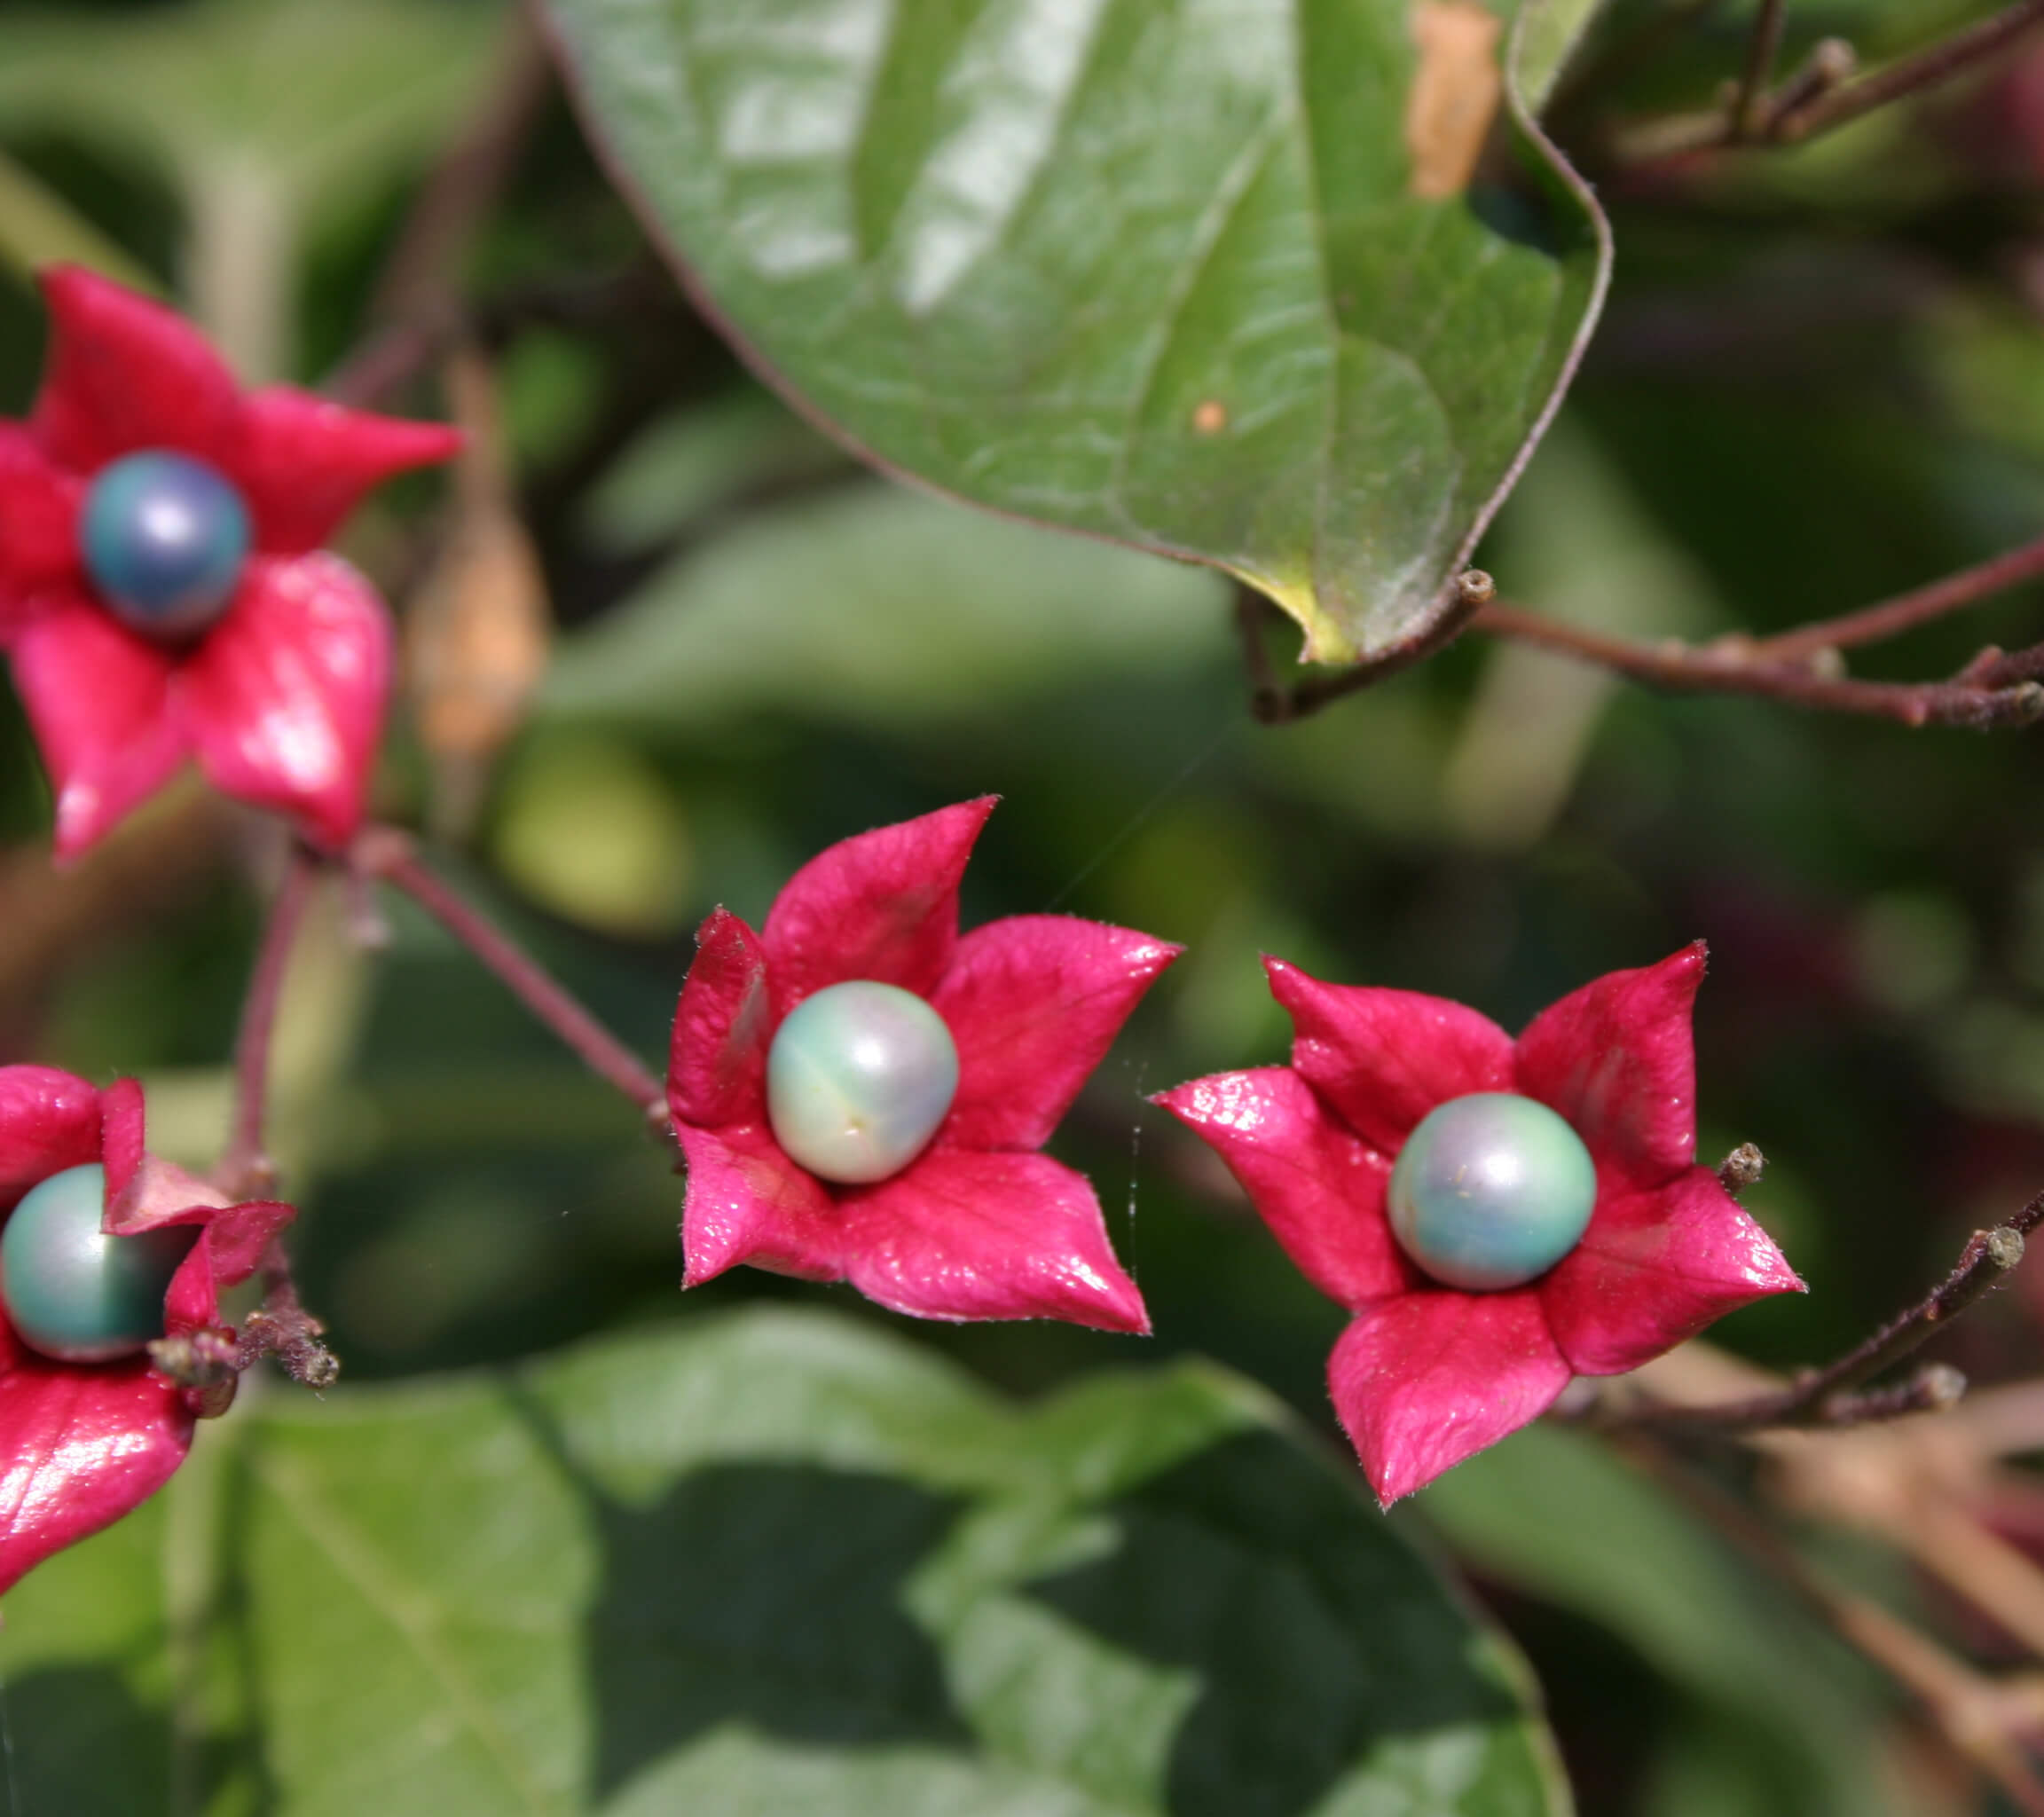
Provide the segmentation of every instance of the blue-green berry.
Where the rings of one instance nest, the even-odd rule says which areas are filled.
[[[1391,1228],[1405,1254],[1431,1278],[1450,1286],[1478,1291],[1516,1287],[1543,1274],[1575,1247],[1587,1228],[1596,1199],[1596,1168],[1580,1137],[1560,1114],[1537,1101],[1513,1093],[1471,1094],[1443,1103],[1417,1124],[1397,1157],[1387,1191]]]
[[[90,482],[81,515],[79,533],[83,563],[99,598],[119,619],[143,634],[165,641],[184,641],[208,629],[222,614],[234,595],[251,543],[250,516],[238,490],[215,468],[193,457],[170,451],[145,451],[124,457],[102,468]]]
[[[897,987],[872,980],[853,980],[825,987],[806,999],[781,1022],[769,1050],[766,1078],[769,1116],[775,1138],[787,1154],[809,1172],[837,1184],[868,1184],[888,1178],[912,1160],[933,1136],[952,1105],[960,1074],[956,1046],[944,1020],[924,999]]]
[[[43,1180],[20,1199],[0,1233],[0,1297],[17,1334],[34,1349],[63,1362],[98,1363],[137,1353],[164,1332],[164,1299],[173,1275],[196,1240],[197,1231],[190,1226],[165,1228],[124,1237],[104,1233],[105,1170],[90,1163],[72,1168]]]

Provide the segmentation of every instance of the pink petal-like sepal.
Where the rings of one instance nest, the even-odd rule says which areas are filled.
[[[956,942],[958,887],[972,847],[996,798],[987,797],[842,840],[799,869],[772,905],[764,931],[774,1007],[781,1015],[819,989],[850,979],[872,979],[928,996],[947,971]]]
[[[1382,1207],[1391,1163],[1338,1120],[1293,1069],[1274,1067],[1203,1077],[1159,1095],[1156,1100],[1197,1132],[1220,1156],[1293,1262],[1323,1294],[1354,1310],[1413,1289],[1422,1279],[1395,1243]]]
[[[57,1069],[30,1065],[0,1066],[0,1214],[10,1211],[24,1192],[54,1173],[98,1160],[101,1151],[102,1111],[99,1093],[83,1080]]]
[[[1329,1387],[1337,1413],[1381,1503],[1386,1507],[1489,1445],[1525,1426],[1552,1405],[1572,1374],[1547,1328],[1537,1294],[1528,1289],[1484,1294],[1428,1289],[1380,1302],[1359,1314],[1338,1341],[1329,1363]]]
[[[320,552],[290,560],[255,558],[228,616],[183,664],[177,676],[178,719],[203,773],[223,792],[289,814],[313,837],[334,847],[345,844],[359,826],[389,689],[392,634],[389,612],[381,599],[351,565]]]
[[[665,1093],[688,1173],[682,1229],[687,1286],[742,1262],[814,1279],[847,1279],[877,1302],[916,1316],[951,1319],[1057,1318],[1114,1331],[1147,1332],[1141,1294],[1115,1257],[1092,1189],[1082,1177],[1037,1152],[1149,983],[1176,956],[1178,948],[1132,931],[1058,916],[1013,916],[959,937],[955,922],[961,875],[994,801],[984,798],[840,842],[801,869],[773,904],[761,936],[722,908],[705,921],[678,1007]],[[775,1141],[766,1081],[779,1020],[816,990],[864,979],[921,995],[953,1037],[960,1078],[947,1113],[926,1145],[880,1181],[854,1185],[810,1174]]]
[[[1695,1089],[1692,1011],[1706,967],[1706,948],[1698,940],[1655,965],[1606,974],[1550,1006],[1526,1028],[1516,1046],[1517,1089],[1560,1111],[1583,1137],[1604,1171],[1638,1187],[1661,1184],[1695,1161]]]
[[[765,953],[758,936],[743,919],[719,906],[697,932],[697,954],[685,981],[672,1032],[667,1087],[668,1105],[678,1125],[714,1129],[738,1122],[762,1122],[765,1117],[764,1074],[772,1019]]]
[[[1042,1154],[932,1150],[884,1184],[847,1194],[844,1206],[846,1274],[855,1287],[882,1305],[915,1316],[955,1320],[1052,1318],[1116,1332],[1148,1333],[1149,1322],[1136,1287],[1115,1259],[1096,1196],[1085,1178]]]
[[[43,1356],[22,1343],[0,1308],[0,1592],[42,1559],[114,1522],[163,1485],[190,1448],[196,1395],[156,1373],[145,1356],[98,1364],[67,1363]],[[293,1214],[291,1207],[272,1203],[229,1204],[216,1190],[145,1152],[140,1089],[127,1080],[98,1092],[85,1082],[46,1067],[0,1066],[0,1213],[11,1212],[27,1189],[64,1168],[98,1161],[107,1172],[106,1230],[118,1236],[169,1224],[197,1225],[201,1233],[165,1294],[166,1331],[175,1335],[219,1325],[218,1288],[248,1278]]]
[[[59,855],[76,856],[192,758],[221,791],[295,817],[307,838],[337,846],[358,830],[389,686],[391,631],[387,610],[360,575],[316,548],[368,488],[397,471],[448,458],[461,444],[457,430],[365,414],[284,387],[242,396],[224,363],[191,326],[163,306],[80,267],[59,267],[43,275],[52,328],[48,372],[28,424],[0,424],[0,647],[12,651],[17,681],[58,792]],[[79,517],[103,468],[142,450],[189,458],[214,468],[249,509],[256,553],[243,564],[223,615],[184,641],[141,636],[108,609],[80,546]]]
[[[164,1485],[188,1451],[194,1420],[178,1392],[151,1372],[145,1361],[83,1367],[61,1364],[22,1351],[9,1333],[6,1349],[14,1354],[0,1363],[0,1593],[7,1589],[35,1563],[120,1519]]]
[[[183,761],[184,749],[170,708],[172,663],[161,649],[137,638],[81,594],[49,601],[12,637],[14,680],[57,791],[55,848],[59,858],[75,858],[168,780]]]
[[[1042,1148],[1146,989],[1183,949],[1137,932],[1066,916],[1042,915],[1003,918],[961,936],[949,965],[930,999],[952,1032],[960,1058],[960,1084],[949,1114],[936,1139],[940,1146],[980,1150]]]
[[[108,1228],[119,1230],[121,1208],[131,1200],[142,1212],[155,1208],[145,1186],[138,1183],[146,1162],[145,1105],[139,1082],[124,1077],[115,1081],[99,1094],[102,1119],[100,1159],[106,1170],[106,1189],[112,1220]],[[210,1194],[209,1203],[225,1204],[221,1195]]]
[[[12,422],[0,422],[0,635],[10,619],[39,590],[67,582],[78,568],[77,517],[82,485],[74,476],[51,465],[32,437]]]
[[[230,464],[240,404],[232,375],[202,336],[175,311],[80,266],[58,266],[42,273],[40,282],[51,315],[51,343],[48,368],[31,417],[31,431],[51,462],[83,476],[118,457],[144,449],[177,450],[222,468]]]
[[[1571,1376],[1631,1371],[1749,1301],[1802,1286],[1773,1242],[1694,1158],[1694,1058],[1689,1017],[1705,960],[1701,942],[1654,966],[1606,975],[1550,1008],[1515,1044],[1474,1011],[1407,992],[1326,985],[1279,961],[1267,961],[1273,992],[1296,1025],[1293,1066],[1197,1080],[1159,1097],[1220,1154],[1295,1263],[1325,1294],[1359,1313],[1329,1361],[1336,1410],[1386,1506],[1545,1412]],[[1393,1233],[1386,1200],[1402,1148],[1421,1118],[1450,1100],[1480,1092],[1515,1093],[1542,1101],[1568,1121],[1594,1166],[1595,1196],[1584,1234],[1551,1268],[1521,1286],[1486,1291],[1445,1286],[1404,1254]]]
[[[845,1277],[842,1221],[837,1206],[825,1186],[789,1160],[766,1129],[743,1124],[711,1131],[678,1121],[675,1131],[684,1151],[688,1177],[682,1230],[686,1286],[696,1286],[743,1262],[810,1280],[835,1280]]]
[[[1512,1043],[1502,1029],[1475,1011],[1450,1001],[1402,990],[1326,984],[1281,960],[1265,958],[1272,994],[1291,1015],[1295,1029],[1293,1065],[1356,1134],[1387,1153],[1394,1153],[1420,1119],[1443,1101],[1469,1093],[1512,1089]]]
[[[1770,1294],[1806,1290],[1772,1240],[1727,1194],[1711,1169],[1694,1165],[1663,1188],[1603,1197],[1580,1244],[1538,1284],[1538,1290],[1558,1345],[1577,1374],[1604,1375],[1631,1371],[1746,1303]]]
[[[320,547],[334,533],[366,493],[397,473],[449,460],[461,449],[462,433],[446,425],[396,419],[359,412],[293,388],[273,387],[252,392],[242,402],[231,474],[241,485],[250,510],[258,549],[294,556]]]

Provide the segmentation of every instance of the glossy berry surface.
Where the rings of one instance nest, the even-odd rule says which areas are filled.
[[[250,545],[250,516],[238,490],[215,468],[188,455],[149,450],[126,456],[100,469],[88,488],[80,521],[81,552],[85,568],[103,604],[130,628],[160,641],[181,641],[198,634],[221,617],[237,589]]]
[[[163,1332],[164,1298],[172,1277],[196,1239],[194,1229],[178,1226],[120,1238],[102,1231],[106,1174],[100,1165],[72,1167],[43,1181],[20,1199],[0,1234],[0,1298],[19,1336],[34,1349],[59,1361],[97,1363],[134,1354]]]
[[[1519,1286],[1545,1273],[1576,1247],[1589,1223],[1596,1196],[1595,1166],[1582,1139],[1563,1118],[1537,1100],[1513,1094],[1486,1091],[1454,1098],[1437,1106],[1414,1128],[1397,1157],[1388,1185],[1387,1206],[1392,1230],[1405,1254],[1432,1278],[1453,1287],[1482,1291]]]
[[[894,986],[870,980],[853,980],[828,987],[806,998],[782,1023],[767,1052],[766,1085],[769,1118],[775,1138],[791,1160],[822,1179],[840,1184],[871,1184],[900,1171],[927,1144],[949,1110],[958,1085],[959,1066],[955,1043],[943,1019],[925,1000]]]

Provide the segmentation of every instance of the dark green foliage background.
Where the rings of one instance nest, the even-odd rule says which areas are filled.
[[[1027,1396],[1093,1371],[1199,1353],[1265,1384],[1325,1433],[1321,1365],[1340,1322],[1143,1094],[1197,1073],[1279,1058],[1286,1034],[1254,963],[1261,948],[1328,974],[1462,997],[1513,1026],[1588,976],[1709,937],[1714,963],[1697,1019],[1705,1150],[1757,1140],[1773,1165],[1752,1202],[1814,1290],[1738,1316],[1717,1335],[1762,1361],[1790,1365],[1850,1341],[1946,1263],[1966,1231],[2019,1204],[2044,1174],[2044,765],[2034,735],[1914,734],[1741,703],[1601,695],[1474,641],[1306,725],[1267,731],[1248,723],[1219,581],[890,489],[792,424],[680,300],[556,103],[473,260],[474,294],[502,303],[495,335],[526,507],[566,629],[548,693],[502,770],[463,875],[649,1058],[659,1053],[696,920],[717,901],[756,917],[796,862],[845,833],[989,790],[1004,795],[966,885],[966,920],[1052,908],[1124,921],[1190,944],[1053,1145],[1093,1175],[1160,1333],[1148,1346],[1057,1326],[905,1329],[843,1294],[743,1272],[680,1296],[676,1182],[615,1105],[441,938],[393,908],[394,945],[352,985],[336,966],[326,1041],[309,1042],[279,1133],[302,1204],[301,1272],[356,1383],[525,1360],[574,1340],[690,1344],[820,1305]],[[2036,533],[2044,488],[2044,345],[2021,277],[2040,246],[2040,158],[1961,99],[1746,169],[1695,197],[1603,188],[1622,254],[1608,319],[1560,429],[1479,557],[1527,604],[1638,635],[1773,628],[1866,602]],[[1669,1817],[1908,1810],[1868,1737],[1896,1733],[1884,1696],[1703,1530],[1579,1438],[1536,1432],[1451,1475],[1393,1524],[1443,1537],[1527,1648],[1545,1684],[1584,1811]],[[208,1643],[187,1626],[170,1660],[149,1651],[160,1522],[239,1518],[229,1465],[77,1555],[140,1611],[108,1630],[11,1598],[1,1697],[18,1750],[12,1813],[90,1808],[52,1788],[75,1771],[161,1787],[153,1749],[180,1745],[179,1811],[274,1808],[199,1742],[236,1728],[231,1668],[194,1735],[169,1734],[165,1687]],[[165,1145],[206,1160],[258,902],[226,868],[0,1003],[1,1055],[145,1076]],[[172,288],[191,194],[113,71],[59,120],[28,56],[86,18],[172,33],[213,6],[167,4],[0,12],[0,148]],[[288,279],[293,365],[311,380],[344,351],[434,135],[424,129],[318,169]],[[1865,673],[1925,676],[2039,632],[2033,589],[1866,657]],[[1699,103],[1739,59],[1741,8],[1726,6],[1633,82],[1627,107]],[[1796,44],[1840,30],[1877,56],[1984,8],[1870,3],[1795,9]],[[1954,1335],[1945,1353],[1984,1380],[2034,1369],[2037,1300],[2020,1286]],[[39,838],[49,806],[17,709],[0,700],[0,828]],[[40,322],[27,289],[0,280],[0,403],[20,409],[39,362]],[[360,31],[443,30],[483,55],[491,9],[420,0],[362,18]],[[358,553],[397,568],[434,493],[415,487],[364,525]],[[516,311],[516,298],[609,286],[599,328]],[[250,1447],[289,1446],[323,1417],[277,1389]],[[385,776],[392,815],[424,810],[428,766],[402,742]],[[264,1632],[275,1659],[328,1644],[309,1607]],[[1241,1812],[1195,1775],[1171,1813]],[[975,1396],[936,1363],[901,1362],[952,1396]],[[35,1761],[37,1734],[76,1750]]]

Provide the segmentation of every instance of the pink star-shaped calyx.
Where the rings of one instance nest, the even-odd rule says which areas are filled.
[[[172,1475],[189,1451],[199,1397],[155,1372],[145,1355],[94,1365],[60,1361],[33,1349],[19,1335],[0,1302],[0,1592],[41,1560],[113,1522],[153,1494]],[[281,1202],[229,1203],[221,1193],[144,1151],[143,1097],[131,1080],[101,1090],[63,1071],[26,1065],[0,1066],[0,1226],[31,1187],[68,1168],[98,1162],[106,1168],[106,1231],[123,1236],[167,1226],[196,1226],[201,1234],[172,1277],[164,1302],[166,1333],[174,1337],[220,1327],[219,1291],[248,1278],[295,1212]]]
[[[1514,1041],[1479,1012],[1449,1001],[1400,990],[1328,985],[1278,959],[1265,961],[1272,991],[1294,1022],[1293,1064],[1196,1079],[1158,1097],[1218,1152],[1293,1262],[1315,1286],[1356,1315],[1330,1357],[1329,1383],[1336,1411],[1386,1506],[1540,1415],[1572,1377],[1631,1371],[1749,1301],[1803,1286],[1773,1244],[1694,1156],[1693,1002],[1706,965],[1700,941],[1652,967],[1608,973],[1548,1008]],[[1595,1167],[1595,1201],[1584,1234],[1554,1266],[1524,1286],[1495,1291],[1458,1290],[1430,1278],[1401,1247],[1387,1214],[1387,1188],[1405,1139],[1437,1105],[1482,1092],[1515,1094],[1556,1111],[1580,1138]]]
[[[221,791],[292,816],[308,837],[337,846],[358,829],[390,685],[391,625],[384,602],[353,567],[319,547],[367,490],[398,471],[447,459],[460,444],[456,430],[357,412],[285,386],[243,392],[205,339],[173,311],[81,268],[58,267],[41,279],[51,320],[51,350],[42,389],[27,422],[0,422],[0,637],[57,791],[57,851],[68,857],[85,850],[191,758]],[[109,610],[83,556],[82,519],[94,479],[126,455],[165,453],[205,463],[231,486],[246,509],[248,548],[221,616],[200,634],[177,643],[141,635]]]
[[[831,846],[798,871],[778,896],[760,933],[720,908],[704,922],[677,1013],[666,1093],[688,1172],[682,1236],[688,1286],[743,1262],[814,1280],[846,1279],[874,1301],[905,1314],[955,1320],[1049,1317],[1126,1333],[1149,1329],[1139,1291],[1114,1256],[1093,1189],[1085,1178],[1039,1152],[1149,985],[1181,949],[1137,932],[1057,915],[1011,916],[958,933],[958,888],[971,847],[994,802],[987,798],[866,833]],[[948,1111],[925,1147],[892,1176],[861,1185],[833,1184],[796,1163],[775,1137],[766,1096],[767,1056],[783,1019],[812,995],[850,980],[872,980],[912,993],[938,1012],[956,1046],[959,1081]]]

